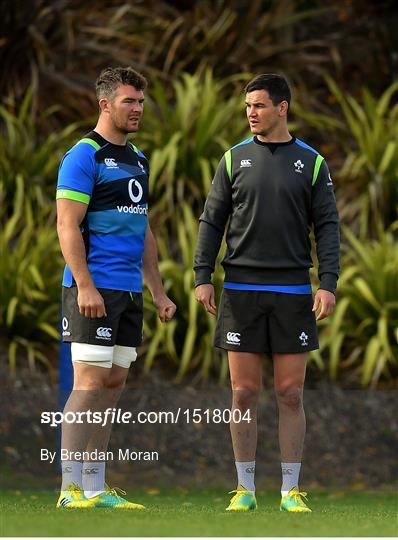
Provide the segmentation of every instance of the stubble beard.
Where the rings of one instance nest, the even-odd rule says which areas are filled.
[[[262,128],[258,128],[254,134],[258,136],[258,135],[264,137],[268,137],[272,136],[277,126],[276,122],[275,124]]]
[[[139,126],[140,120],[139,120],[134,128],[129,128],[128,126],[129,122],[128,120],[124,121],[119,120],[119,118],[113,118],[114,129],[118,131],[121,134],[125,136],[131,133],[135,133],[139,130]]]
[[[116,126],[116,127],[119,131],[125,135],[127,135],[131,133],[136,133],[139,129],[139,123],[136,124],[136,127],[132,128],[129,128],[128,126],[128,122],[124,123],[126,124]]]

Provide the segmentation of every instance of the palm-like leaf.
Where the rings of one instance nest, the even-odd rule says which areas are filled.
[[[55,103],[63,103],[64,111],[58,118],[58,128],[68,121],[94,114],[96,109],[93,93],[93,83],[101,69],[109,65],[132,65],[150,77],[159,75],[167,85],[182,71],[197,72],[212,66],[217,76],[223,77],[242,72],[285,71],[302,91],[307,89],[309,102],[318,95],[313,88],[319,85],[323,74],[334,71],[336,66],[358,71],[366,81],[385,61],[389,38],[368,40],[369,35],[379,36],[380,23],[370,2],[362,2],[360,9],[353,3],[348,7],[318,1],[310,4],[293,0],[245,0],[224,0],[181,3],[163,0],[134,1],[98,0],[94,3],[71,0],[17,0],[0,4],[0,62],[2,66],[0,85],[2,95],[11,95],[19,99],[32,87],[36,106],[40,111]],[[383,83],[378,75],[375,85]],[[363,23],[358,25],[359,15]]]
[[[34,211],[31,203],[24,193],[25,186],[21,175],[16,178],[16,186],[13,209],[13,214],[7,219],[4,205],[0,213],[1,232],[0,237],[0,324],[1,344],[8,349],[8,359],[11,370],[15,369],[17,356],[21,360],[25,357],[32,369],[36,359],[51,367],[50,358],[55,355],[59,336],[58,329],[61,269],[63,264],[55,229],[54,213],[48,210]]]
[[[159,81],[154,81],[153,90],[151,94],[152,103],[145,110],[142,130],[138,137],[142,147],[151,157],[151,193],[153,201],[153,213],[164,221],[174,215],[175,211],[183,201],[188,202],[199,213],[206,197],[218,162],[227,148],[241,140],[248,129],[244,111],[244,97],[233,92],[231,97],[225,97],[226,89],[231,87],[231,78],[221,82],[214,79],[211,71],[207,70],[203,76],[184,74],[174,84],[175,102],[168,101],[166,91]]]
[[[335,311],[328,322],[322,327],[320,338],[322,351],[328,350],[330,374],[333,378],[337,377],[339,370],[345,367],[355,367],[361,374],[361,383],[376,385],[380,377],[390,378],[397,375],[398,361],[398,341],[397,337],[398,321],[398,245],[394,237],[394,231],[398,227],[398,222],[386,233],[380,227],[378,240],[359,241],[346,227],[344,231],[347,242],[344,249],[343,270],[338,289],[340,298]]]
[[[63,154],[76,137],[77,123],[69,125],[58,132],[44,136],[38,132],[38,128],[32,109],[32,94],[28,92],[17,109],[14,100],[8,99],[0,107],[1,136],[0,141],[0,180],[3,191],[3,203],[8,214],[12,213],[16,176],[19,175],[24,185],[24,196],[30,200],[34,206],[39,208],[48,207],[52,202],[54,197],[58,166]],[[49,109],[40,115],[40,121],[49,121],[55,109]]]
[[[183,203],[175,216],[178,241],[172,244],[163,231],[161,236],[158,240],[159,254],[161,259],[160,268],[167,292],[175,302],[178,308],[176,319],[167,325],[163,324],[158,320],[148,290],[144,294],[146,312],[149,316],[146,321],[145,334],[149,338],[145,360],[145,370],[149,370],[156,358],[165,358],[175,367],[177,380],[181,380],[186,374],[195,370],[199,373],[201,378],[207,378],[210,374],[217,375],[220,380],[225,380],[226,375],[225,366],[226,359],[224,354],[213,347],[212,343],[215,327],[215,317],[207,313],[196,301],[194,295],[194,283],[193,262],[198,226],[198,221],[188,204]],[[218,266],[213,279],[215,285],[218,299],[222,286],[222,272]]]

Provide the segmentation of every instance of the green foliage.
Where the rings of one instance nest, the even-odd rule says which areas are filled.
[[[158,240],[161,272],[168,292],[178,306],[176,318],[166,325],[160,323],[148,291],[144,295],[146,315],[144,351],[146,372],[161,359],[179,381],[189,373],[199,378],[216,377],[223,382],[228,374],[226,355],[212,346],[215,321],[194,299],[194,277],[192,268],[199,216],[217,164],[225,149],[244,138],[247,129],[242,95],[230,89],[242,76],[218,82],[209,70],[199,75],[183,74],[172,86],[174,97],[170,98],[158,79],[153,85],[152,101],[146,108],[142,130],[137,135],[137,143],[151,158],[151,217]],[[398,264],[397,245],[394,241],[396,223],[385,233],[377,222],[377,211],[388,224],[396,214],[397,158],[397,107],[390,104],[397,86],[392,87],[378,100],[364,92],[363,104],[347,97],[330,83],[345,115],[345,121],[309,114],[309,123],[317,122],[345,144],[347,157],[341,171],[338,196],[345,222],[358,219],[361,207],[365,208],[363,223],[372,215],[373,229],[377,234],[374,240],[366,239],[370,232],[363,225],[359,241],[353,233],[345,229],[344,252],[337,307],[331,318],[320,326],[321,351],[312,353],[311,358],[321,371],[327,367],[332,378],[348,373],[351,380],[374,385],[397,375],[398,305]],[[53,198],[59,161],[76,136],[77,123],[45,139],[39,133],[33,116],[31,99],[28,94],[19,108],[10,99],[0,107],[1,132],[0,147],[0,347],[6,348],[11,369],[15,369],[17,357],[26,358],[32,367],[37,359],[49,366],[58,338],[59,297],[62,261],[56,236]],[[214,277],[217,299],[221,294],[223,274],[218,264]],[[47,111],[48,119],[54,113]]]
[[[0,180],[3,192],[2,204],[6,206],[6,213],[11,215],[17,173],[24,185],[23,189],[24,195],[32,204],[36,208],[47,208],[51,203],[54,197],[57,171],[62,155],[71,144],[76,135],[77,124],[72,124],[56,133],[52,133],[45,137],[38,132],[38,121],[48,121],[57,108],[49,109],[43,113],[39,119],[34,117],[31,92],[27,92],[18,109],[14,101],[10,99],[4,101],[0,108]]]
[[[31,369],[35,367],[35,361],[38,360],[50,368],[51,350],[54,355],[56,350],[55,345],[59,338],[58,330],[60,290],[59,284],[61,273],[62,260],[60,256],[54,223],[54,213],[49,209],[35,213],[32,204],[25,195],[25,186],[21,175],[17,174],[13,213],[7,221],[5,213],[5,205],[1,204],[0,221],[2,227],[0,238],[0,326],[1,344],[8,352],[9,367],[12,371],[16,370],[17,359],[26,358]],[[3,201],[4,189],[0,194],[0,201]]]
[[[397,375],[398,359],[398,246],[394,234],[398,229],[398,221],[385,233],[380,227],[378,240],[367,240],[360,242],[348,229],[344,228],[346,244],[344,244],[343,271],[339,281],[338,294],[339,299],[333,314],[322,326],[320,337],[321,351],[326,352],[329,359],[329,372],[331,377],[335,379],[340,371],[350,369],[354,374],[359,374],[362,384],[375,386],[381,377],[388,379]]]
[[[6,349],[11,370],[15,370],[17,358],[26,358],[29,366],[33,369],[37,360],[51,368],[50,358],[56,354],[56,345],[59,338],[58,328],[61,272],[62,262],[55,229],[55,212],[54,199],[58,166],[63,153],[71,146],[78,124],[73,124],[58,132],[45,137],[39,133],[33,109],[31,92],[28,92],[17,109],[14,100],[6,99],[0,107],[0,125],[1,129],[0,146],[0,323],[1,345]],[[56,109],[52,107],[40,116],[41,121],[50,120]]]
[[[338,179],[338,198],[340,206],[340,214],[343,222],[352,224],[362,237],[367,235],[369,227],[373,233],[377,226],[377,222],[380,218],[386,228],[398,218],[398,104],[396,100],[398,93],[398,82],[392,84],[381,96],[376,98],[365,87],[361,93],[361,99],[356,99],[351,95],[346,95],[333,79],[327,76],[327,82],[332,94],[332,100],[340,106],[342,118],[336,118],[332,112],[326,115],[305,111],[296,103],[295,111],[306,123],[330,133],[330,139],[341,148],[339,154],[345,156],[337,175]],[[333,154],[329,158],[336,158]]]
[[[140,147],[150,155],[151,174],[150,178],[151,206],[151,214],[163,222],[173,216],[176,210],[184,200],[200,211],[209,190],[216,167],[224,152],[232,145],[242,140],[247,130],[247,123],[244,110],[244,96],[235,92],[228,98],[224,97],[233,80],[243,79],[243,75],[219,81],[214,78],[211,70],[207,70],[203,76],[184,74],[173,83],[174,103],[169,100],[165,86],[158,80],[152,81],[151,99],[155,102],[145,110],[142,130],[139,134]]]
[[[101,69],[110,65],[132,65],[145,73],[151,83],[154,76],[159,76],[166,85],[182,72],[194,73],[211,65],[218,77],[227,77],[243,71],[258,72],[285,72],[296,84],[309,89],[312,98],[317,90],[323,74],[333,71],[336,64],[343,70],[345,65],[363,75],[361,80],[369,80],[368,74],[386,64],[384,47],[388,48],[385,38],[369,40],[367,35],[375,35],[378,22],[371,8],[361,3],[360,11],[370,28],[358,23],[355,4],[340,10],[319,0],[310,3],[293,0],[265,1],[219,0],[181,3],[162,0],[143,2],[97,0],[95,4],[65,0],[61,3],[35,0],[34,7],[28,2],[1,2],[0,14],[3,21],[2,62],[3,69],[0,75],[1,95],[12,95],[20,99],[29,87],[34,87],[36,106],[44,107],[61,102],[66,112],[58,116],[58,128],[77,117],[86,117],[95,113],[96,105],[92,95],[92,86]],[[378,73],[376,84],[383,85],[384,81]],[[362,33],[367,37],[358,48]]]
[[[360,102],[349,95],[345,96],[333,80],[329,78],[328,83],[344,114],[346,125],[343,129],[346,134],[348,126],[349,139],[345,139],[345,148],[347,155],[340,173],[345,185],[354,182],[357,192],[361,196],[355,201],[359,208],[364,205],[366,209],[365,217],[369,220],[376,216],[380,216],[386,227],[398,218],[398,103],[394,104],[394,99],[398,94],[398,82],[392,84],[377,100],[365,87],[362,91],[362,98]],[[355,147],[351,148],[354,140]]]
[[[179,382],[189,372],[198,371],[200,378],[206,379],[211,374],[217,374],[220,381],[226,380],[227,372],[226,355],[212,346],[216,320],[214,316],[207,313],[201,305],[195,301],[193,262],[198,226],[198,221],[188,204],[183,204],[175,216],[177,235],[177,243],[163,234],[158,239],[159,256],[161,261],[160,268],[167,292],[177,305],[178,311],[175,318],[167,324],[162,324],[157,317],[149,292],[146,290],[144,295],[146,314],[146,322],[144,331],[149,343],[145,356],[145,369],[148,373],[156,356],[165,356],[171,363],[176,373],[176,378]],[[219,266],[213,276],[217,297],[220,295],[223,279],[222,272]]]

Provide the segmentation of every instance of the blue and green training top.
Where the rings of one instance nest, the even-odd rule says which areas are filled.
[[[147,225],[149,164],[143,153],[130,142],[122,146],[110,143],[93,130],[67,152],[61,162],[58,175],[57,199],[68,199],[80,202],[88,205],[86,215],[81,225],[81,230],[85,244],[88,268],[96,288],[103,288],[136,292],[142,292],[142,257]],[[70,287],[75,284],[71,271],[66,264],[63,279],[63,286]]]

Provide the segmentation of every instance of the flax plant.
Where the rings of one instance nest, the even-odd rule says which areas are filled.
[[[343,228],[345,240],[343,251],[343,269],[338,288],[338,301],[334,313],[325,324],[321,324],[320,341],[322,355],[328,358],[329,375],[334,379],[346,376],[352,381],[359,380],[364,385],[376,386],[380,379],[390,380],[398,376],[398,244],[396,240],[396,234],[398,230],[398,222],[395,222],[386,232],[379,226],[377,240],[359,240],[347,227]]]
[[[54,223],[54,213],[48,210],[37,211],[26,196],[22,175],[17,175],[12,214],[8,220],[5,216],[5,206],[1,204],[0,217],[1,228],[0,236],[0,342],[11,372],[15,371],[17,366],[27,365],[33,370],[37,360],[51,370],[51,357],[56,355],[56,349],[59,338],[58,330],[61,270],[62,264]],[[4,200],[4,188],[0,185],[0,201]]]
[[[207,194],[218,162],[227,148],[243,139],[247,131],[247,124],[244,111],[244,96],[234,91],[229,95],[228,89],[233,81],[242,80],[248,76],[242,75],[218,81],[213,77],[211,70],[207,70],[203,76],[184,73],[173,84],[175,98],[170,101],[164,86],[157,80],[152,81],[150,95],[152,102],[145,110],[142,129],[139,135],[140,145],[150,156],[151,173],[150,178],[150,190],[152,198],[152,214],[163,223],[171,219],[182,202],[187,202],[199,213]]]
[[[161,323],[157,318],[148,293],[144,295],[146,313],[152,313],[146,320],[144,334],[149,338],[146,344],[145,363],[145,372],[149,371],[156,358],[164,357],[171,363],[176,374],[176,380],[180,381],[186,375],[196,371],[201,379],[207,379],[210,375],[217,376],[220,381],[224,381],[228,373],[225,354],[213,347],[212,342],[216,322],[215,317],[207,313],[196,301],[194,295],[194,281],[193,262],[198,226],[198,221],[188,204],[182,204],[175,216],[177,235],[177,241],[174,245],[169,237],[164,234],[158,239],[159,252],[161,261],[160,268],[168,294],[175,302],[178,308],[176,318],[166,325]],[[213,281],[215,285],[217,298],[219,298],[222,286],[222,271],[218,265]]]
[[[39,133],[38,122],[45,122],[60,108],[56,107],[49,108],[36,119],[32,106],[32,92],[28,91],[19,106],[13,99],[5,99],[0,106],[0,179],[3,191],[3,204],[9,216],[12,212],[16,182],[16,175],[19,175],[19,182],[23,182],[24,196],[30,200],[35,208],[47,208],[51,203],[54,197],[58,166],[64,152],[73,144],[79,124],[74,122],[63,129],[45,136]]]
[[[361,102],[349,95],[345,96],[333,80],[329,79],[329,86],[340,105],[354,145],[348,141],[346,146],[347,156],[340,172],[341,177],[345,179],[345,183],[356,183],[361,195],[357,201],[360,210],[365,209],[362,225],[363,232],[367,222],[372,221],[374,226],[374,216],[381,217],[383,223],[386,227],[398,218],[398,104],[396,100],[398,93],[398,82],[394,83],[380,96],[376,99],[365,87],[362,91]]]
[[[305,120],[306,124],[330,134],[329,139],[335,147],[340,147],[338,154],[345,157],[340,162],[339,169],[334,174],[337,180],[337,197],[342,221],[353,226],[361,238],[376,233],[377,222],[380,218],[386,228],[398,218],[398,103],[396,102],[398,94],[398,82],[394,83],[379,96],[374,96],[367,88],[362,89],[359,99],[343,92],[332,78],[327,76],[326,80],[331,92],[331,100],[338,104],[341,115],[312,113],[304,110],[295,103],[295,112]],[[336,150],[328,157],[336,161]]]

